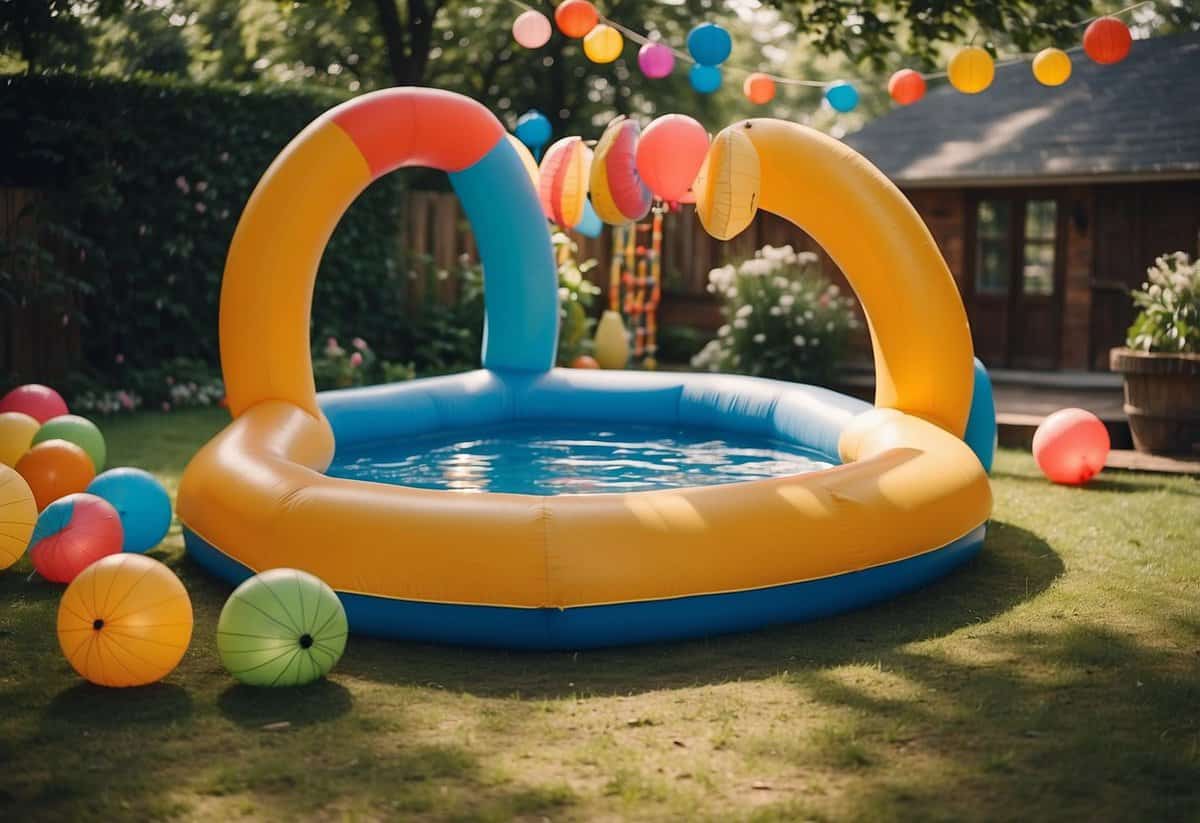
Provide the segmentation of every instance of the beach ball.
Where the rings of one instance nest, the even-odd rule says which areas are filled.
[[[640,70],[648,79],[663,79],[672,73],[675,62],[675,56],[671,48],[661,43],[650,42],[641,46],[638,53],[638,62]]]
[[[926,91],[926,81],[920,73],[910,69],[901,69],[891,76],[888,83],[888,92],[892,99],[899,105],[910,105],[922,99]]]
[[[279,568],[260,573],[243,582],[231,595],[221,612],[217,630],[217,646],[223,665],[240,682],[254,686],[298,686],[314,681],[328,673],[343,655],[349,626],[342,604],[331,588],[315,576],[295,569]]]
[[[580,223],[584,216],[592,153],[579,136],[570,136],[555,142],[547,151],[539,167],[539,199],[546,217],[562,228],[570,228]]]
[[[98,428],[89,419],[76,415],[66,414],[54,418],[44,423],[35,435],[33,441],[34,445],[50,440],[58,439],[73,443],[81,447],[91,459],[96,472],[102,471],[105,465],[107,455],[104,437]]]
[[[636,120],[619,115],[606,127],[595,148],[590,170],[589,187],[592,205],[599,220],[612,225],[621,225],[644,218],[652,205],[652,193],[641,179],[636,167],[636,151],[640,138],[640,128]]]
[[[642,134],[636,148],[636,166],[642,181],[656,196],[669,203],[678,203],[691,186],[708,152],[708,136],[702,125],[691,117],[681,114],[667,114],[653,120]]]
[[[552,33],[551,26],[548,19],[540,12],[531,9],[523,12],[515,18],[512,28],[513,37],[519,45],[531,49],[539,48],[547,43]]]
[[[1069,79],[1072,70],[1070,58],[1064,51],[1056,48],[1046,48],[1037,54],[1032,63],[1032,72],[1039,83],[1052,87],[1061,85]]]
[[[592,4],[586,0],[564,0],[555,10],[555,21],[560,31],[569,38],[581,38],[585,36],[597,25],[599,18],[598,12]]]
[[[10,391],[0,399],[0,412],[20,412],[35,418],[40,424],[52,418],[68,413],[68,406],[60,395],[49,387],[38,384],[26,384]]]
[[[768,103],[773,99],[776,93],[776,85],[774,80],[766,74],[756,72],[747,76],[743,84],[743,91],[746,97],[754,104],[761,105]]]
[[[1093,61],[1105,65],[1117,63],[1126,58],[1132,46],[1132,36],[1126,24],[1115,17],[1105,16],[1095,20],[1087,26],[1083,38],[1084,51]]]
[[[0,570],[6,569],[13,565],[25,552],[37,520],[37,510],[32,491],[22,477],[14,469],[0,464]]]
[[[110,687],[130,687],[150,684],[163,678],[177,666],[189,646],[193,625],[193,614],[189,596],[182,583],[168,567],[147,556],[122,553],[103,558],[85,569],[65,590],[58,612],[57,631],[61,649],[73,668],[83,677],[94,684]]]
[[[600,64],[611,63],[621,56],[624,44],[623,36],[614,28],[605,24],[596,25],[584,38],[583,47],[585,55],[593,62]]]
[[[1078,408],[1069,408],[1052,413],[1038,426],[1033,439],[1032,450],[1037,464],[1048,479],[1059,484],[1082,485],[1103,469],[1110,449],[1110,440],[1108,432],[1102,421],[1092,413]]]
[[[122,551],[123,531],[120,518],[115,508],[106,501],[92,494],[78,493],[58,499],[45,508],[39,516],[29,544],[30,559],[38,573],[47,580],[57,583],[70,583],[85,569],[100,558]]]
[[[108,501],[118,513],[123,531],[122,550],[126,552],[145,553],[159,544],[167,534],[172,521],[172,506],[169,494],[162,484],[151,474],[141,469],[127,467],[112,469],[97,476],[87,487],[87,492]]]
[[[595,359],[588,355],[579,355],[570,362],[570,367],[577,369],[598,369],[599,365]]]
[[[552,132],[549,119],[538,110],[534,109],[526,112],[519,117],[514,132],[516,137],[536,154],[549,142]]]
[[[92,460],[80,446],[67,441],[55,439],[36,444],[19,460],[15,468],[27,482],[35,497],[39,511],[43,510],[52,502],[67,495],[84,491],[96,474]]]
[[[694,90],[703,94],[710,94],[716,92],[721,86],[723,79],[722,71],[714,66],[695,64],[689,71],[689,81]]]
[[[845,81],[837,81],[826,87],[824,98],[833,109],[841,113],[847,113],[856,108],[859,98],[858,92],[853,85]]]
[[[39,422],[33,417],[23,412],[0,412],[0,465],[15,466],[18,461],[32,445],[34,436],[40,427]]]
[[[956,52],[951,59],[948,66],[948,77],[952,87],[965,94],[975,94],[981,92],[990,86],[994,76],[994,62],[986,50],[977,46],[967,46]]]
[[[706,22],[696,26],[689,32],[686,42],[689,53],[698,64],[706,66],[716,66],[728,58],[732,49],[732,40],[727,30],[717,24]]]

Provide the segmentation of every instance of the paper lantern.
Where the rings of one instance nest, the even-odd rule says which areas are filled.
[[[583,49],[586,56],[593,62],[600,64],[611,63],[621,56],[624,44],[623,37],[615,28],[605,24],[595,25],[584,38]]]
[[[837,81],[827,87],[825,93],[825,99],[833,109],[841,113],[851,112],[858,104],[859,96],[854,86],[845,81]]]
[[[14,565],[24,553],[37,521],[37,509],[33,494],[26,482],[14,469],[0,464],[0,571]]]
[[[986,50],[977,46],[967,46],[955,53],[948,64],[948,77],[951,84],[956,90],[966,94],[975,94],[981,92],[990,86],[994,77],[994,62]]]
[[[535,155],[540,155],[541,149],[548,143],[552,133],[551,125],[549,119],[538,110],[534,109],[526,112],[519,117],[514,132],[517,138],[528,147]]]
[[[743,84],[743,91],[746,97],[753,103],[757,105],[762,105],[771,101],[776,93],[776,83],[769,75],[755,72],[747,76]]]
[[[702,125],[691,117],[680,114],[667,114],[656,119],[648,126],[638,142],[636,153],[636,166],[642,180],[656,196],[669,203],[678,203],[692,185],[708,152],[708,136]]]
[[[921,74],[911,69],[901,69],[892,75],[888,83],[888,91],[893,100],[900,105],[910,105],[922,99],[926,91],[926,81]]]
[[[513,135],[509,134],[506,138],[517,154],[531,180],[536,191],[538,187],[540,174],[537,162],[528,148],[518,139]]]
[[[721,70],[714,66],[696,64],[689,70],[689,81],[695,91],[704,94],[711,94],[719,89],[723,79]]]
[[[645,76],[650,79],[661,79],[670,75],[673,70],[675,62],[674,52],[667,46],[661,43],[646,43],[639,49],[638,56],[639,67]]]
[[[604,131],[595,148],[589,178],[590,201],[599,219],[611,225],[622,225],[646,217],[652,202],[652,193],[642,181],[636,167],[636,151],[640,136],[640,127],[635,120],[620,115],[612,121]]]
[[[558,140],[548,149],[539,169],[539,197],[545,216],[561,228],[570,228],[579,224],[584,215],[591,161],[591,152],[577,135]]]
[[[555,10],[555,21],[560,31],[569,38],[583,38],[597,25],[599,18],[597,10],[588,0],[564,0]]]
[[[14,466],[31,446],[40,425],[36,419],[26,413],[13,411],[0,413],[0,465]]]
[[[294,569],[276,568],[249,578],[236,588],[222,609],[217,625],[217,646],[222,663],[233,677],[247,685],[269,687],[299,686],[316,680],[328,673],[343,655],[348,633],[348,623],[344,608],[335,592],[323,581],[309,573]]]
[[[98,685],[112,687],[132,687],[156,682],[171,672],[182,659],[190,642],[193,626],[193,611],[187,591],[173,572],[161,563],[144,555],[120,553],[101,559],[80,573],[65,591],[58,610],[57,631],[61,649],[73,668],[85,679]]]
[[[1032,63],[1032,72],[1039,83],[1050,87],[1062,85],[1069,79],[1072,70],[1070,58],[1064,51],[1056,48],[1047,48],[1037,54]]]
[[[1106,16],[1095,20],[1086,28],[1083,39],[1084,52],[1094,61],[1104,65],[1113,64],[1125,59],[1131,49],[1132,37],[1126,24],[1114,17]]]
[[[539,48],[547,43],[552,33],[551,26],[548,19],[540,12],[530,9],[520,14],[514,21],[512,28],[513,36],[517,43],[526,48],[532,49]]]
[[[1103,469],[1110,449],[1110,439],[1107,429],[1101,420],[1092,413],[1078,408],[1069,408],[1054,412],[1039,425],[1033,438],[1032,449],[1037,464],[1047,478],[1056,483],[1068,485],[1082,485]]]
[[[729,127],[720,132],[713,141],[701,170],[694,183],[698,218],[707,232],[717,239],[727,240],[737,235],[750,225],[756,215],[761,185],[761,166],[758,153],[743,127]]]
[[[732,40],[727,30],[716,24],[707,22],[698,25],[689,32],[687,39],[687,47],[692,57],[699,64],[707,66],[716,66],[728,58],[732,49]]]

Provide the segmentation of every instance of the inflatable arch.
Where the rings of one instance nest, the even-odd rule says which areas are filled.
[[[323,115],[293,140],[260,180],[234,233],[221,296],[222,363],[234,422],[194,457],[181,482],[178,509],[189,552],[205,567],[234,582],[271,567],[292,566],[317,574],[339,593],[354,631],[424,640],[529,648],[577,648],[695,636],[821,616],[879,600],[930,581],[978,552],[992,504],[986,470],[963,437],[969,415],[988,439],[987,410],[975,409],[970,338],[953,283],[924,226],[896,189],[848,148],[794,125],[751,120],[748,136],[762,168],[758,205],[796,221],[825,245],[849,274],[869,318],[880,377],[876,407],[823,389],[741,376],[554,370],[558,294],[548,230],[528,174],[495,117],[467,97],[426,89],[392,89],[359,97]],[[376,177],[407,164],[447,170],[474,230],[487,278],[483,370],[393,385],[315,395],[309,351],[309,313],[317,264],[330,234],[350,202]],[[843,464],[826,471],[725,485],[619,494],[535,496],[496,493],[468,495],[326,477],[336,445],[397,439],[444,428],[485,427],[516,418],[626,421],[723,427],[804,444]]]

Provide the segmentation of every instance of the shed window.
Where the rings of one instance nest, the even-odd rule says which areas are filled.
[[[1026,203],[1022,283],[1023,293],[1030,295],[1052,295],[1054,291],[1054,281],[1057,214],[1056,202],[1052,200],[1031,200]]]
[[[975,290],[977,294],[1003,295],[1008,293],[1011,267],[1011,203],[1006,200],[981,200],[978,204],[976,218],[976,247]]]

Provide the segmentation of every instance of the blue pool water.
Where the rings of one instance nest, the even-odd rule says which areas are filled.
[[[463,492],[500,492],[542,495],[615,493],[720,484],[817,471],[831,467],[822,455],[787,443],[720,430],[631,424],[603,425],[585,423],[540,421],[500,424],[486,430],[444,431],[393,442],[364,444],[338,451],[328,471],[329,476],[422,488]]]

